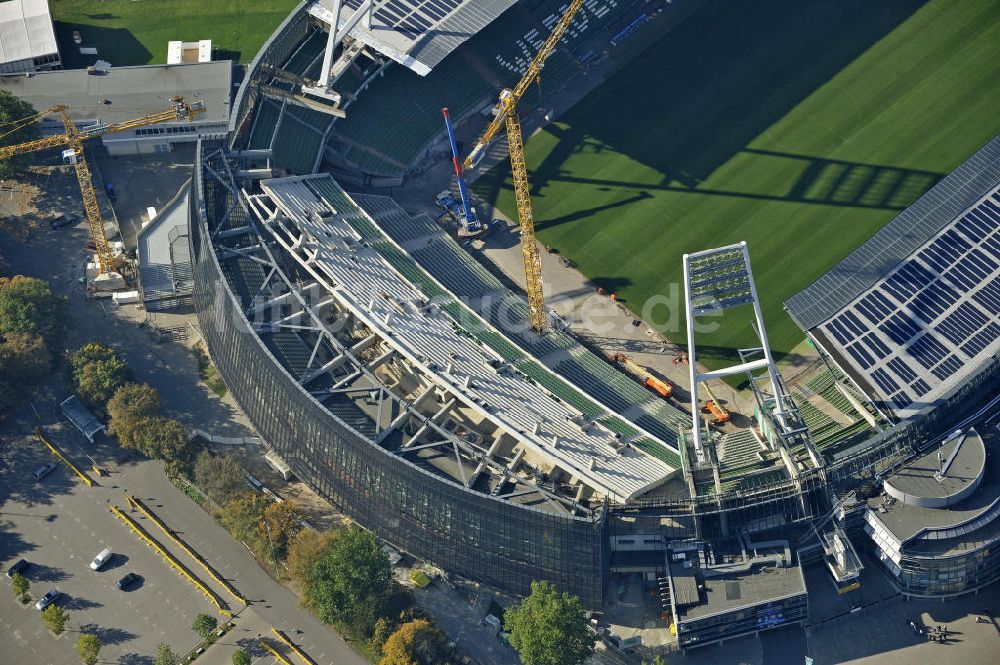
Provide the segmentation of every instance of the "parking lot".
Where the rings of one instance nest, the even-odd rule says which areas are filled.
[[[73,648],[80,631],[96,633],[102,643],[101,662],[130,664],[151,663],[158,643],[168,641],[176,651],[185,652],[200,641],[190,627],[196,614],[203,612],[218,616],[212,604],[106,510],[106,501],[119,501],[122,492],[114,486],[87,488],[63,464],[38,483],[31,471],[52,459],[48,451],[31,437],[3,441],[0,457],[0,556],[4,570],[21,557],[32,564],[24,574],[31,584],[32,602],[22,607],[9,590],[0,593],[0,650],[4,662],[71,664],[80,662]],[[58,603],[70,613],[65,634],[58,639],[46,630],[32,603],[51,588],[57,588],[63,593]],[[109,547],[115,554],[99,573],[91,570],[88,565],[102,548]],[[114,583],[130,571],[141,578],[126,591],[119,591]]]

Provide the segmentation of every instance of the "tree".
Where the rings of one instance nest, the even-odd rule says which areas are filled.
[[[136,433],[139,423],[147,418],[158,414],[161,408],[161,402],[158,392],[147,384],[129,383],[118,388],[107,404],[106,409],[110,417],[109,428],[109,433],[117,437],[122,448],[137,449]]]
[[[232,654],[232,665],[250,665],[251,659],[247,650],[243,648],[239,648]]]
[[[394,626],[392,621],[386,617],[380,617],[375,623],[370,643],[377,650],[381,652],[388,639],[393,633]]]
[[[295,536],[289,544],[287,562],[292,579],[299,584],[301,589],[307,588],[312,582],[312,572],[314,565],[319,559],[332,541],[333,531],[322,532],[311,529],[302,529]]]
[[[5,125],[37,115],[36,111],[31,104],[17,97],[5,90],[0,90],[0,125]],[[0,138],[0,146],[7,146],[34,140],[39,136],[38,122],[30,122],[25,124],[15,131]],[[24,165],[24,157],[14,157],[16,158],[0,159],[0,179],[13,178]]]
[[[446,661],[447,653],[443,635],[431,622],[425,619],[418,619],[401,625],[386,641],[382,649],[383,657],[378,665],[436,665]]]
[[[113,349],[98,342],[91,342],[69,355],[73,373],[73,378],[77,394],[86,402],[94,407],[104,408],[118,389],[127,383],[131,377],[129,369]]]
[[[51,604],[43,611],[41,616],[46,627],[55,634],[58,635],[62,633],[68,618],[68,612],[56,604]]]
[[[28,580],[19,573],[15,573],[12,579],[12,590],[16,598],[23,602],[30,588],[30,584]]]
[[[186,430],[179,421],[161,416],[153,416],[140,420],[137,424],[134,433],[138,450],[148,457],[164,460],[167,473],[171,476],[188,475],[194,458],[194,449],[188,439]]]
[[[272,557],[283,560],[287,557],[290,542],[300,528],[301,517],[294,502],[287,500],[280,502],[273,502],[266,506],[263,512],[259,533],[262,543],[267,543]]]
[[[50,348],[61,348],[61,343],[67,329],[68,307],[66,299],[55,294],[47,281],[19,275],[10,278],[0,277],[0,334],[23,333],[42,336]]]
[[[596,638],[587,627],[582,604],[579,598],[566,593],[560,594],[550,582],[536,582],[531,583],[531,594],[519,605],[507,610],[504,619],[505,628],[510,634],[510,644],[518,653],[524,665],[578,665],[593,652]]]
[[[197,456],[194,466],[194,479],[199,488],[218,504],[223,504],[232,496],[245,489],[245,472],[235,455],[227,454],[217,456],[205,451]]]
[[[326,623],[343,622],[356,624],[356,619],[364,615],[370,616],[372,625],[370,631],[378,617],[371,612],[372,608],[377,607],[387,591],[391,577],[391,568],[387,556],[381,551],[373,534],[355,527],[350,527],[335,532],[328,547],[314,565],[311,575],[312,580],[305,590],[308,604],[315,609],[321,619]]]
[[[244,491],[228,500],[218,512],[219,521],[230,533],[236,540],[249,541],[253,550],[256,545],[263,513],[269,501],[265,496],[257,492]]]
[[[22,384],[35,382],[47,375],[52,366],[52,356],[47,344],[42,336],[30,333],[8,333],[0,335],[0,375]]]
[[[207,639],[218,626],[218,622],[216,618],[208,614],[203,613],[199,613],[195,618],[191,628],[204,639]]]
[[[156,655],[154,661],[154,665],[179,665],[179,657],[171,648],[168,643],[160,643],[158,646]]]
[[[76,650],[82,662],[86,665],[95,665],[98,660],[101,644],[96,635],[87,633],[83,633],[79,638],[76,645]]]

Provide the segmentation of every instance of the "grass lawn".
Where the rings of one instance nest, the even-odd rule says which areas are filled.
[[[713,0],[621,68],[603,86],[529,141],[527,152],[539,239],[574,260],[588,277],[614,292],[639,315],[650,296],[682,292],[682,253],[748,240],[772,348],[787,354],[803,337],[782,308],[783,300],[812,282],[1000,131],[1000,45],[1000,5],[994,0],[895,0],[874,3],[867,0],[756,0],[750,3]],[[698,338],[710,352],[702,358],[711,366],[754,340],[743,316],[738,324]],[[476,182],[476,191],[511,215],[516,214],[508,169],[497,168]],[[685,339],[681,316],[663,331],[676,341]],[[668,318],[662,308],[644,317],[655,326]]]
[[[50,4],[61,54],[65,67],[74,68],[90,65],[98,58],[108,61],[117,66],[166,63],[167,42],[173,40],[191,41],[210,38],[217,50],[215,58],[249,62],[263,43],[296,4],[296,0],[101,0],[53,0]],[[85,46],[98,48],[98,56],[81,56],[72,39],[74,29],[80,32]]]

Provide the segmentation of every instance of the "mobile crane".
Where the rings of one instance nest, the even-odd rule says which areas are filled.
[[[65,128],[65,133],[0,148],[0,158],[6,158],[56,147],[63,147],[63,160],[74,165],[91,236],[95,247],[99,270],[93,286],[99,290],[113,290],[124,286],[124,279],[116,270],[117,266],[106,235],[103,218],[92,183],[89,169],[84,156],[83,141],[99,136],[173,120],[191,120],[199,113],[205,110],[205,102],[198,101],[187,103],[182,96],[171,97],[172,109],[121,122],[106,124],[100,123],[79,129],[70,116],[66,106],[59,105],[38,114],[17,122],[15,127],[4,134],[0,134],[0,138],[50,114],[58,114]]]
[[[544,306],[540,259],[535,238],[534,224],[521,127],[516,108],[520,99],[527,90],[539,77],[545,62],[553,52],[579,10],[583,5],[583,0],[572,0],[518,83],[513,89],[505,89],[500,93],[498,102],[494,108],[494,118],[475,145],[465,161],[466,168],[471,168],[482,160],[488,146],[499,131],[505,124],[521,235],[520,241],[525,272],[528,301],[532,328],[539,334],[545,331],[547,324]]]

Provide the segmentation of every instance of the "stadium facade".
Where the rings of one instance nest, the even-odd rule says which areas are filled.
[[[423,77],[360,39],[339,55],[351,59],[337,80],[347,118],[301,103],[293,81],[316,79],[326,39],[315,5],[304,1],[291,13],[256,56],[232,104],[228,140],[200,143],[189,202],[195,308],[208,348],[234,397],[269,447],[320,495],[380,538],[447,571],[520,594],[536,579],[547,580],[601,608],[611,575],[640,573],[660,589],[664,611],[678,627],[681,646],[695,646],[808,618],[800,560],[808,555],[824,560],[838,584],[849,585],[860,568],[852,541],[886,558],[884,531],[876,538],[861,489],[883,482],[885,470],[916,462],[947,433],[974,420],[1000,386],[1000,364],[988,321],[945,347],[956,356],[974,337],[984,344],[942,380],[935,373],[946,357],[919,371],[908,355],[916,339],[894,340],[895,328],[858,321],[895,345],[882,364],[897,358],[915,374],[906,378],[907,407],[875,386],[882,377],[852,364],[850,345],[824,329],[944,233],[962,233],[967,247],[947,259],[958,266],[966,256],[989,258],[999,236],[997,139],[924,196],[864,247],[786,306],[831,364],[808,388],[838,412],[836,419],[802,399],[790,417],[809,435],[790,441],[767,420],[766,395],[759,395],[758,426],[709,439],[705,459],[696,461],[689,443],[690,417],[626,377],[563,331],[537,336],[529,330],[525,300],[475,261],[428,215],[410,216],[389,197],[347,193],[342,186],[396,181],[413,168],[440,130],[399,122],[393,132],[412,130],[417,138],[368,135],[365,123],[401,112],[392,82],[425,86],[434,101],[437,71],[456,66],[447,53],[435,55],[434,70]],[[897,536],[894,550],[902,561],[938,561],[914,578],[888,573],[915,595],[950,596],[979,588],[995,577],[996,537],[955,565],[954,550],[919,548]],[[525,16],[543,26],[558,3],[500,10],[466,41],[451,45],[468,55],[490,53]],[[958,296],[928,322],[934,326],[965,305],[982,308],[997,281],[996,263],[978,291],[964,291],[940,278]],[[565,55],[577,70],[587,62],[596,38],[581,27]],[[891,311],[927,321],[913,293]],[[930,575],[950,575],[961,565],[968,572],[962,584],[927,584]],[[965,527],[996,528],[992,509],[972,516]],[[633,7],[608,18],[627,27],[639,21]],[[928,384],[926,404],[914,409],[920,380]],[[461,106],[465,116],[476,112],[480,100],[469,97]],[[498,50],[490,66],[517,65]],[[733,599],[706,595],[713,583]],[[748,535],[767,532],[769,540],[752,545]],[[325,159],[332,172],[313,176]]]

